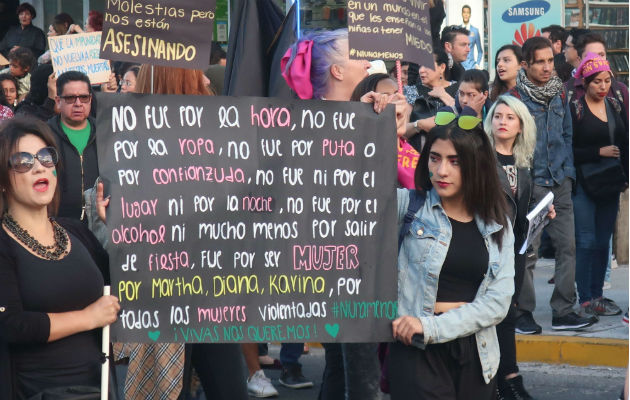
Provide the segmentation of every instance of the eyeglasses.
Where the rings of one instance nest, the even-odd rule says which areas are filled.
[[[66,104],[74,104],[78,98],[81,103],[86,103],[90,102],[91,98],[91,97],[90,93],[86,95],[74,95],[60,96],[61,100],[62,98]]]
[[[476,127],[482,120],[476,116],[468,115],[461,115],[458,117],[455,113],[446,111],[438,111],[435,117],[435,124],[439,126],[443,126],[449,124],[457,118],[458,126],[462,129],[466,130],[470,130]]]
[[[25,173],[29,171],[33,168],[36,158],[41,165],[47,168],[52,168],[58,163],[58,154],[54,147],[44,147],[35,154],[33,154],[26,152],[19,152],[11,155],[9,159],[9,166],[15,171],[19,173]]]
[[[119,84],[122,88],[122,86],[126,86],[128,87],[132,86],[133,83],[129,80],[120,80]]]

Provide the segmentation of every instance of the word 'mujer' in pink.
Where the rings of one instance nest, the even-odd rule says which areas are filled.
[[[327,271],[333,269],[339,270],[350,269],[355,269],[359,267],[358,252],[358,247],[355,245],[307,245],[303,246],[297,245],[293,245],[294,270],[322,270]]]

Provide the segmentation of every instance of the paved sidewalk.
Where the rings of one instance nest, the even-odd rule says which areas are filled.
[[[622,323],[622,315],[614,316],[600,317],[600,321],[592,326],[577,332],[569,331],[555,331],[551,329],[551,321],[552,315],[549,302],[554,286],[546,282],[553,276],[554,268],[554,261],[547,259],[539,259],[534,275],[536,289],[537,307],[533,314],[537,323],[543,327],[542,335],[517,335],[518,357],[519,361],[558,363],[577,365],[595,365],[621,367],[628,365],[628,327]],[[611,271],[612,288],[604,291],[604,296],[612,299],[622,308],[623,312],[628,311],[628,290],[629,284],[628,265],[621,265]]]

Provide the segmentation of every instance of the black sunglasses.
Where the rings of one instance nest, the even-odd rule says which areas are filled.
[[[91,95],[89,94],[87,95],[74,95],[60,96],[60,98],[64,100],[66,104],[73,104],[75,103],[77,98],[79,99],[81,103],[87,103],[91,100]]]
[[[52,168],[58,163],[58,154],[55,148],[51,147],[44,147],[35,154],[33,154],[26,152],[19,152],[11,155],[9,161],[9,166],[15,171],[19,173],[24,173],[29,171],[33,168],[36,158],[41,165],[47,168]]]

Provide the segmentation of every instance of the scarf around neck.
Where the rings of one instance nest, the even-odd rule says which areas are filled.
[[[563,84],[560,78],[554,76],[546,83],[542,86],[537,86],[530,81],[527,77],[524,69],[520,69],[517,76],[517,86],[520,88],[536,102],[544,105],[548,105],[551,99],[560,93],[563,88]]]

